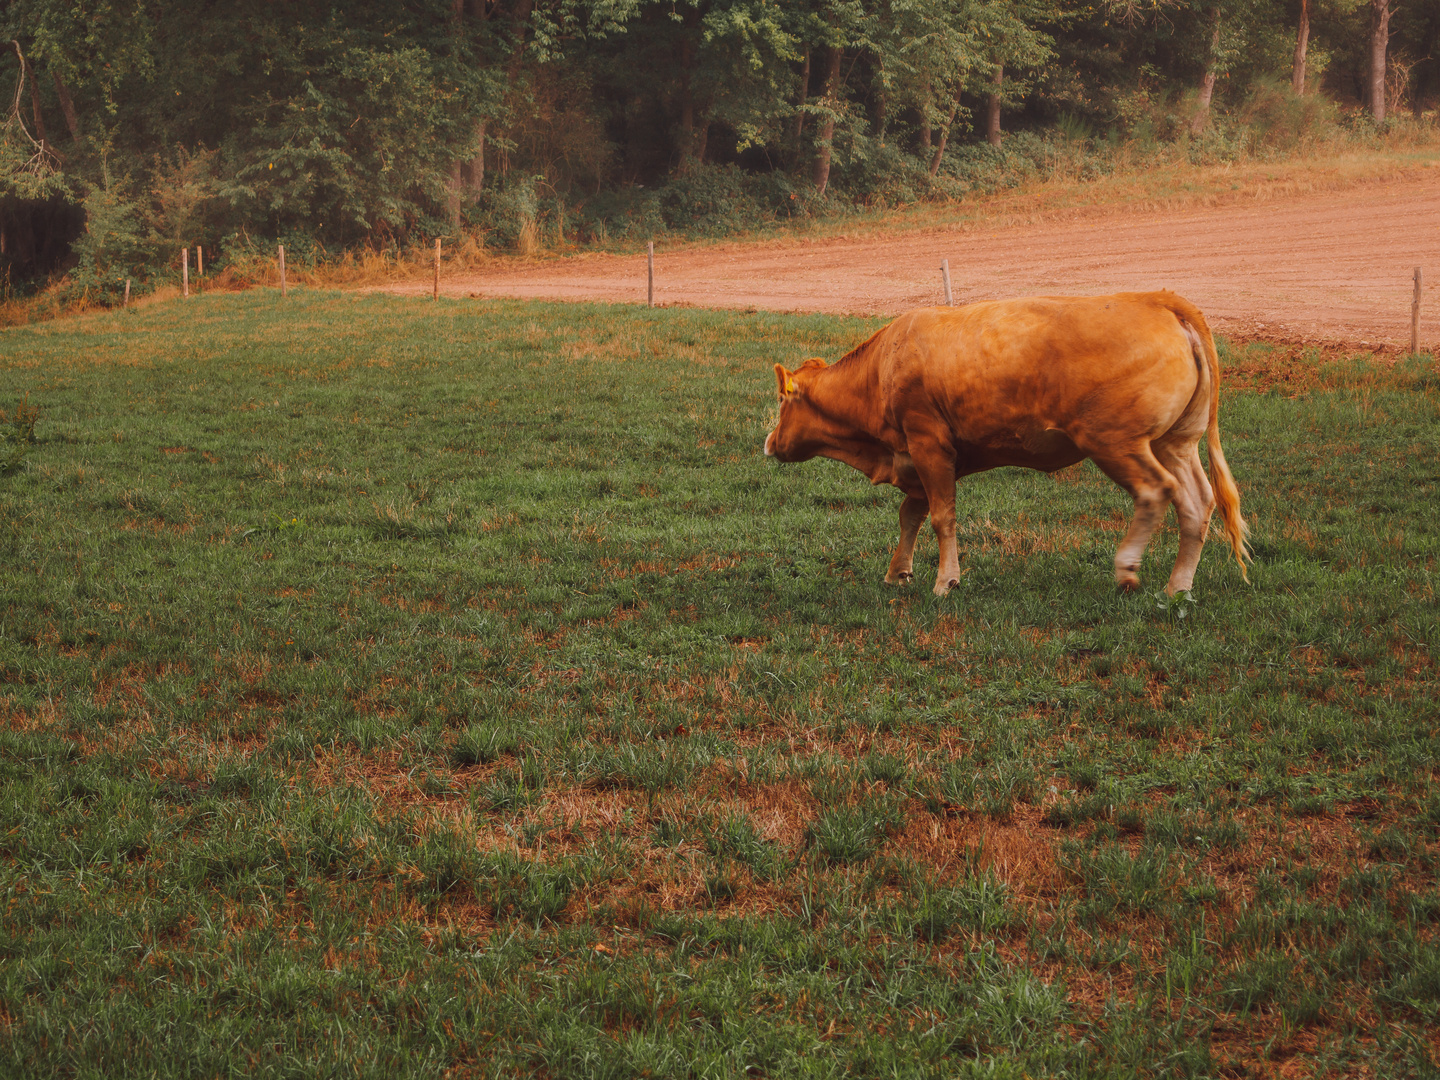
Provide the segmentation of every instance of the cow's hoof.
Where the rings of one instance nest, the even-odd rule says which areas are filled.
[[[1130,574],[1125,576],[1117,576],[1116,583],[1117,590],[1124,593],[1134,593],[1139,591],[1141,587],[1139,576],[1134,574]]]
[[[913,572],[899,572],[888,574],[884,579],[886,584],[894,586],[907,585],[913,582]]]
[[[959,584],[958,578],[951,578],[944,582],[938,581],[933,590],[935,596],[940,597],[945,597],[951,589]]]

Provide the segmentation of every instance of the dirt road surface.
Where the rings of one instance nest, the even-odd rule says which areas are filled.
[[[1174,211],[1094,210],[1077,219],[986,229],[952,227],[878,237],[778,240],[676,248],[656,253],[656,304],[890,316],[917,306],[943,303],[941,259],[948,259],[956,303],[1031,294],[1088,294],[1169,288],[1200,305],[1217,331],[1284,341],[1408,346],[1414,267],[1425,268],[1421,348],[1440,347],[1440,169],[1400,179],[1366,183],[1341,191]],[[646,257],[594,254],[544,261],[497,260],[492,266],[442,276],[441,290],[450,295],[646,302]],[[393,285],[395,292],[428,292],[428,284]]]

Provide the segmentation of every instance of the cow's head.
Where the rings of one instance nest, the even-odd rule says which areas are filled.
[[[779,418],[765,441],[764,452],[782,462],[795,462],[807,460],[820,452],[823,442],[819,438],[820,418],[812,403],[807,400],[807,388],[828,365],[823,359],[810,358],[794,371],[789,371],[779,364],[775,365],[780,403]]]

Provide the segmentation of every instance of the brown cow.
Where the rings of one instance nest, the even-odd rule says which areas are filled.
[[[765,453],[787,463],[823,455],[853,465],[877,484],[891,483],[907,495],[900,508],[900,539],[884,580],[893,585],[912,580],[914,545],[928,513],[941,547],[935,594],[944,596],[959,580],[954,487],[959,477],[1001,466],[1023,466],[1050,473],[1089,458],[1134,499],[1135,515],[1114,561],[1117,586],[1130,591],[1139,588],[1138,568],[1149,539],[1172,501],[1180,523],[1180,549],[1166,589],[1169,594],[1190,590],[1217,498],[1227,538],[1244,576],[1248,527],[1240,515],[1239,493],[1222,453],[1218,424],[1219,362],[1211,334],[1200,310],[1174,293],[1164,291],[1095,297],[1037,297],[913,311],[897,319],[832,366],[813,358],[794,371],[775,365],[781,402],[779,419],[765,442]],[[1201,465],[1197,443],[1207,433],[1214,492]]]

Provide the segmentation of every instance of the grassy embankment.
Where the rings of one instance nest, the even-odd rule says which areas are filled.
[[[1257,537],[1249,587],[1218,544],[1208,548],[1188,611],[1112,591],[1109,565],[1128,501],[1087,463],[1053,478],[1008,470],[965,481],[960,502],[964,581],[941,603],[924,586],[935,545],[923,541],[915,589],[882,586],[898,496],[831,462],[778,469],[759,457],[778,360],[840,353],[873,325],[859,320],[380,298],[256,291],[0,334],[0,407],[38,407],[37,441],[0,486],[0,1070],[7,1075],[433,1075],[536,1071],[551,1075],[1204,1075],[1284,1066],[1401,1076],[1433,1069],[1440,1012],[1435,575],[1439,417],[1434,361],[1289,360],[1275,384],[1262,346],[1226,358],[1251,389],[1226,390],[1221,426]],[[1157,590],[1175,552],[1173,527],[1159,538],[1144,571]]]

